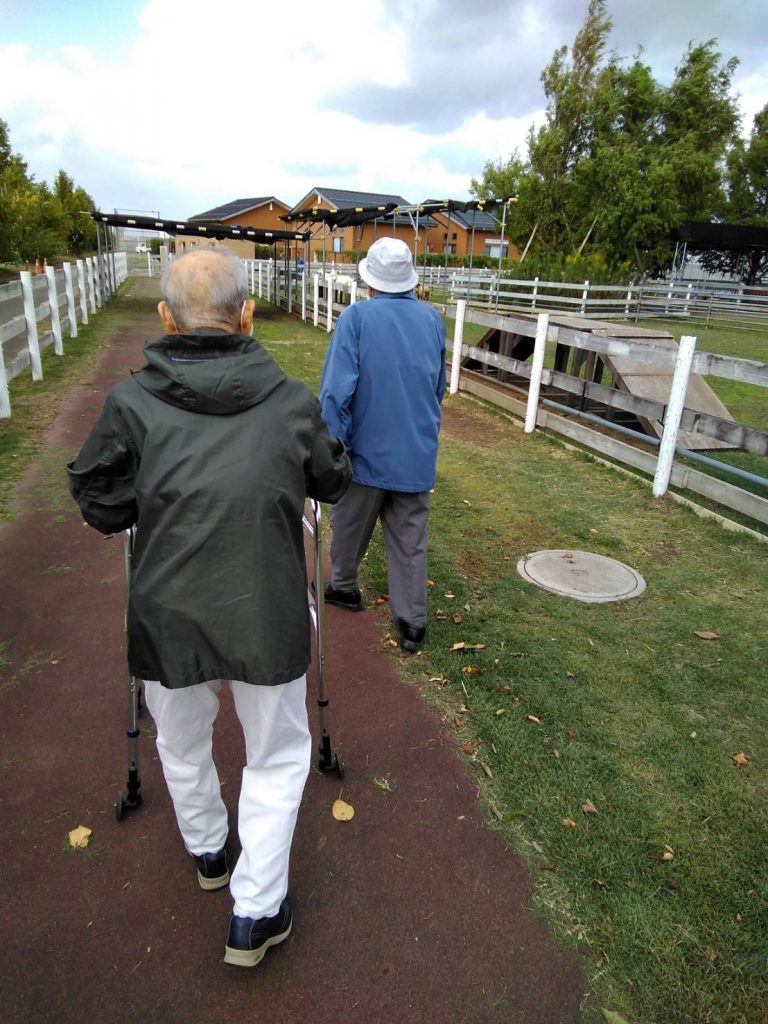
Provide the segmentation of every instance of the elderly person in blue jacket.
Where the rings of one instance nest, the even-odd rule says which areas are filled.
[[[377,519],[381,521],[387,557],[390,607],[403,650],[414,653],[422,648],[426,634],[427,532],[431,490],[434,486],[442,401],[445,388],[445,330],[441,317],[429,304],[416,300],[412,292],[418,280],[408,245],[398,239],[386,236],[373,243],[358,269],[369,290],[370,300],[353,304],[341,313],[329,346],[321,382],[320,397],[323,415],[331,434],[343,440],[352,457],[353,484],[332,511],[331,580],[325,584],[325,601],[354,612],[364,607],[357,574],[367,548]]]

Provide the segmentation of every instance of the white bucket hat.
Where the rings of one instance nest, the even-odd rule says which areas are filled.
[[[364,282],[378,291],[389,293],[400,293],[412,290],[419,281],[418,275],[414,268],[410,250],[405,242],[393,237],[386,236],[374,242],[368,250],[367,255],[359,264],[359,272]]]

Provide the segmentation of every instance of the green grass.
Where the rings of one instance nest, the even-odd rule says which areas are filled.
[[[40,453],[42,440],[46,431],[54,419],[61,400],[94,363],[114,332],[142,313],[150,311],[153,307],[150,301],[128,297],[125,285],[120,294],[105,308],[92,315],[88,326],[78,325],[78,338],[64,340],[64,355],[56,356],[51,345],[42,352],[43,380],[34,382],[28,369],[9,384],[12,417],[0,420],[0,522],[12,516],[12,492],[28,465]]]
[[[746,536],[734,535],[674,504],[654,501],[645,486],[601,467],[543,434],[525,436],[507,418],[464,397],[448,399],[430,529],[430,624],[426,653],[400,662],[402,671],[439,709],[467,752],[461,754],[476,782],[490,822],[525,857],[536,880],[533,902],[550,921],[554,936],[579,948],[591,993],[584,1020],[602,1020],[602,1007],[622,1014],[630,1024],[759,1024],[768,1016],[768,858],[765,841],[765,807],[768,794],[768,683],[765,670],[767,548]],[[547,594],[525,583],[514,569],[522,554],[545,547],[588,549],[623,560],[646,576],[647,594],[629,602],[593,606]],[[316,386],[327,342],[325,333],[287,321],[280,327],[274,320],[255,331],[285,368]],[[385,563],[378,532],[362,570],[368,597],[387,592]],[[483,648],[459,654],[450,649],[457,640]],[[700,639],[696,630],[717,632],[718,640]],[[740,752],[749,760],[740,768],[731,757]],[[597,815],[581,810],[587,800],[596,805]],[[382,611],[382,634],[390,627]]]

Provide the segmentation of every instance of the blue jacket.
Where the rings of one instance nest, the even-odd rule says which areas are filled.
[[[351,454],[354,481],[363,485],[404,492],[424,492],[434,486],[441,412],[440,407],[445,388],[445,328],[438,312],[409,293],[375,295],[371,300],[355,303],[342,312],[330,342],[321,381],[320,402],[331,435],[341,438]]]

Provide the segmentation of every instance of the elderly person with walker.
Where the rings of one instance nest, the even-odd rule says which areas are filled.
[[[88,523],[107,535],[136,525],[128,611],[128,660],[131,673],[144,681],[145,701],[157,725],[157,747],[184,844],[196,863],[199,886],[209,891],[229,884],[234,903],[225,949],[225,963],[250,967],[290,934],[293,916],[288,890],[289,851],[312,752],[305,702],[310,643],[302,519],[305,498],[335,503],[347,488],[352,473],[343,444],[328,433],[318,402],[305,385],[287,376],[251,335],[254,309],[241,262],[224,250],[198,249],[177,258],[163,274],[158,311],[166,333],[145,346],[147,366],[114,388],[78,457],[69,465],[70,489]],[[212,735],[222,684],[228,680],[245,739],[246,755],[239,800],[238,823],[241,853],[230,875],[227,853],[228,819],[212,754]]]
[[[445,388],[445,329],[441,318],[433,306],[415,299],[412,291],[419,281],[408,246],[401,240],[386,236],[373,243],[358,269],[369,289],[370,301],[353,304],[341,313],[330,343],[321,381],[320,400],[330,432],[344,441],[352,458],[353,484],[331,512],[332,534],[331,552],[332,574],[324,589],[326,602],[354,612],[364,607],[357,574],[377,520],[381,521],[387,559],[390,610],[404,651],[415,653],[425,642],[427,609],[427,531],[431,489],[435,482],[442,399]]]

